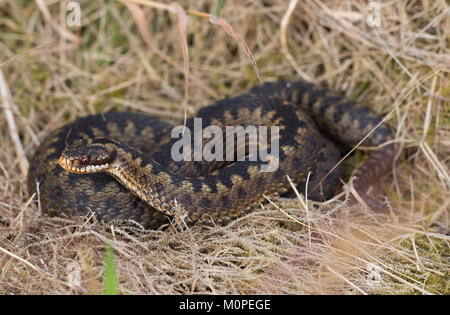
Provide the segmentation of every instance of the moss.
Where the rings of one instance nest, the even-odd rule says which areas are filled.
[[[424,235],[419,235],[414,238],[414,246],[410,237],[404,240],[399,245],[399,249],[410,256],[414,263],[398,258],[387,262],[389,266],[393,268],[397,276],[432,293],[444,294],[448,294],[450,277],[449,269],[450,249],[448,244],[445,240],[428,238]],[[416,294],[421,293],[411,287],[406,293],[411,293]],[[420,262],[415,259],[416,251],[419,256]],[[395,283],[400,283],[395,279],[390,279]]]
[[[357,99],[362,93],[370,87],[372,79],[373,78],[369,77],[364,82],[363,81],[357,89],[353,96],[353,99]]]

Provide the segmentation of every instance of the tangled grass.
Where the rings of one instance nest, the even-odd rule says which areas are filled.
[[[379,27],[373,10],[364,0],[248,1],[224,1],[220,17],[233,28],[226,30],[226,24],[211,23],[198,12],[215,13],[217,4],[213,1],[178,1],[169,11],[148,0],[137,5],[132,1],[81,1],[81,27],[69,27],[66,22],[68,0],[26,1],[2,0],[0,4],[0,69],[5,77],[1,78],[0,145],[0,294],[102,294],[105,250],[110,239],[114,242],[118,291],[123,294],[429,294],[449,294],[450,124],[450,10],[446,1],[400,1],[380,2]],[[209,228],[174,226],[160,232],[101,225],[90,218],[49,218],[42,214],[37,195],[29,196],[25,184],[26,161],[38,144],[51,130],[80,116],[114,109],[138,111],[172,122],[182,122],[185,109],[189,115],[217,99],[242,92],[259,82],[256,68],[264,81],[302,78],[342,92],[348,97],[366,104],[384,116],[394,131],[401,150],[391,171],[374,190],[378,197],[386,196],[391,207],[391,214],[375,214],[349,199],[351,185],[344,186],[345,201],[337,198],[327,203],[305,203],[301,200],[272,200],[228,225]],[[350,172],[365,156],[364,150],[358,150],[344,162]],[[189,87],[184,84],[187,64],[189,68]]]

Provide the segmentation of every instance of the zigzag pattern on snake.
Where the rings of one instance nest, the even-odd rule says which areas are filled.
[[[320,187],[307,195],[310,199],[323,200],[334,196],[341,186],[340,181],[343,171],[341,165],[325,177],[341,158],[338,145],[354,146],[370,133],[362,145],[378,147],[355,172],[354,187],[363,201],[373,210],[384,210],[385,206],[367,195],[366,189],[387,172],[392,165],[396,147],[389,141],[393,138],[389,129],[373,111],[336,93],[302,81],[292,82],[279,81],[255,87],[246,94],[222,100],[199,111],[194,117],[202,117],[203,126],[216,125],[223,129],[227,126],[279,126],[279,168],[273,172],[260,172],[261,161],[209,162],[174,162],[170,155],[172,145],[178,140],[170,137],[173,126],[154,118],[128,112],[120,113],[105,113],[83,117],[56,130],[43,140],[32,159],[28,177],[28,189],[33,193],[38,186],[41,206],[48,215],[83,215],[93,211],[101,221],[122,220],[133,220],[148,228],[156,228],[175,215],[180,215],[189,223],[202,222],[223,223],[248,211],[264,200],[264,195],[274,196],[284,193],[290,188],[286,174],[296,183],[299,191],[304,191],[306,178],[311,173],[308,187]],[[187,121],[187,128],[193,128],[193,117]]]

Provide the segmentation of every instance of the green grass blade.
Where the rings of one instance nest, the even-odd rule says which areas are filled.
[[[111,242],[108,242],[105,254],[105,258],[104,279],[104,284],[103,293],[106,295],[119,295],[118,287],[116,267],[115,257],[115,253]]]
[[[216,12],[216,17],[219,17],[222,6],[222,2],[224,1],[220,0],[218,2],[218,4]]]

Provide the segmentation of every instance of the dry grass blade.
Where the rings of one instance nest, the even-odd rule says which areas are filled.
[[[188,85],[189,69],[189,65],[185,35],[181,34],[186,32],[181,30],[186,28],[186,20],[183,9],[175,4],[171,5],[171,6],[151,1],[124,0],[120,0],[130,11],[132,14],[143,40],[150,49],[176,69],[184,73],[186,78],[185,87],[185,104],[187,104],[187,98],[186,93]],[[182,37],[184,37],[182,45],[184,56],[184,67],[182,67],[175,62],[169,57],[156,47],[152,43],[150,34],[148,30],[149,26],[143,12],[136,3],[140,3],[141,4],[171,11],[176,11],[177,15],[179,14],[179,31]],[[206,86],[196,77],[190,76],[194,81],[204,89],[207,93],[215,98],[218,98],[218,94]],[[183,13],[180,13],[180,9],[183,10]],[[185,105],[185,112],[187,110]]]
[[[20,58],[37,50],[45,46],[53,43],[53,41],[49,41],[38,45],[20,54],[14,56],[2,63],[0,63],[0,69],[6,67],[7,65],[15,60]]]
[[[300,76],[303,79],[310,82],[316,81],[310,76],[300,69],[294,58],[290,52],[288,47],[287,40],[287,28],[291,17],[294,10],[297,5],[298,0],[291,0],[284,16],[281,21],[280,28],[281,30],[280,41],[283,52],[293,67]]]
[[[251,62],[253,68],[260,83],[264,82],[260,74],[254,57],[250,49],[245,41],[233,28],[226,20],[220,17],[212,16],[211,16],[209,20],[212,24],[218,25],[222,27],[225,31],[230,36],[241,44],[243,48],[245,53]]]
[[[5,249],[1,247],[0,246],[0,251],[7,255],[8,255],[21,262],[28,266],[34,270],[39,272],[40,270],[36,266],[24,259]]]
[[[363,295],[368,295],[368,293],[363,290],[346,278],[342,275],[332,269],[331,267],[327,266],[326,268],[335,275],[337,276],[344,281],[350,285],[350,286],[354,288]]]
[[[143,5],[152,7],[165,10],[170,10],[170,5],[169,5],[159,2],[148,0],[124,0],[120,2],[126,3],[130,3],[141,4]]]
[[[24,149],[19,136],[17,127],[15,121],[13,112],[16,107],[13,102],[11,94],[2,70],[0,68],[0,100],[3,105],[5,116],[7,120],[10,134],[10,136],[15,146],[16,152],[19,162],[20,169],[22,174],[25,178],[28,171],[29,163],[26,157]]]
[[[189,93],[189,68],[190,70],[189,61],[189,54],[187,40],[187,26],[188,18],[183,8],[177,3],[172,3],[169,7],[171,12],[175,13],[177,17],[178,23],[178,28],[181,40],[181,45],[183,54],[184,64],[185,85],[184,86],[184,100],[183,104],[184,110],[184,121],[183,125],[186,125],[187,116],[187,112]]]
[[[184,58],[185,89],[183,105],[184,111],[184,126],[187,119],[188,90],[189,88],[189,62],[187,46],[186,39],[186,31],[187,19],[186,15],[181,7],[176,4],[169,6],[162,5],[156,7],[162,8],[168,10],[177,14],[178,20],[178,26],[182,40],[182,46]],[[150,35],[148,31],[148,24],[143,11],[136,4],[129,1],[122,0],[122,4],[123,2],[131,12],[141,34],[148,47],[153,47],[150,40]],[[141,3],[148,5],[156,5],[153,1],[141,1]]]
[[[44,0],[36,0],[36,3],[38,7],[44,16],[46,21],[59,33],[61,37],[74,43],[79,43],[80,39],[79,37],[66,30],[65,28],[59,25],[55,21],[52,17]]]
[[[324,179],[328,177],[343,161],[349,157],[351,153],[359,147],[380,125],[385,123],[386,121],[390,119],[394,112],[396,112],[399,105],[412,93],[426,81],[442,70],[439,69],[427,75],[422,79],[412,88],[394,104],[393,109],[386,115],[383,118],[374,128],[367,133],[365,137],[358,142],[353,148],[342,157],[340,161],[333,166],[330,170],[319,182],[312,190],[314,191],[316,189],[320,186]],[[354,189],[352,189],[352,192],[357,199],[362,204],[367,208],[364,201],[359,197]],[[447,176],[448,178],[448,173]]]

